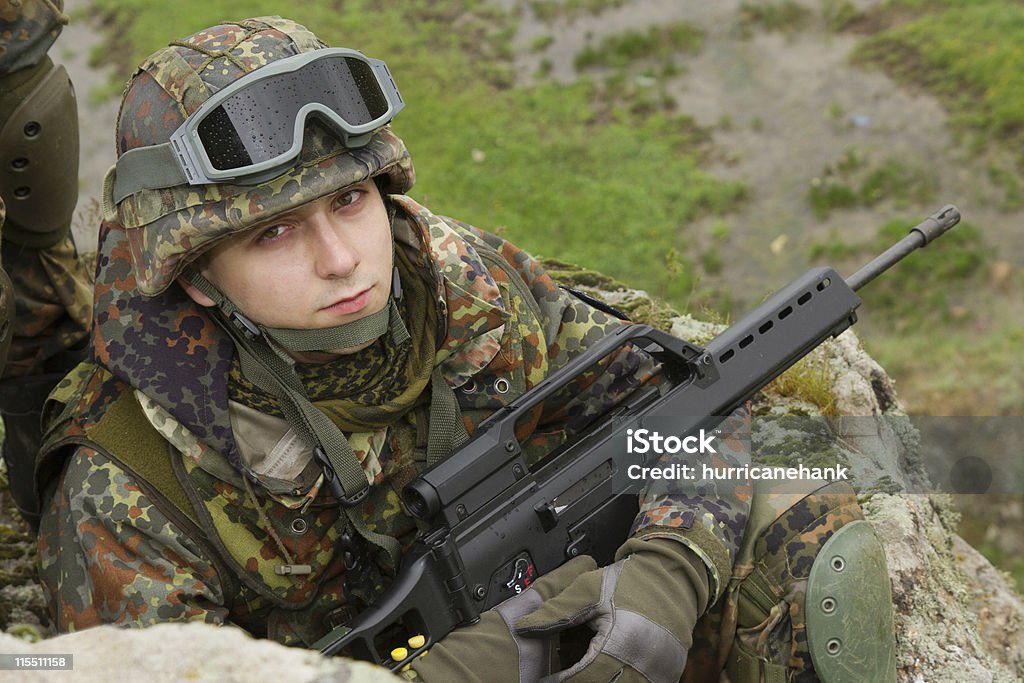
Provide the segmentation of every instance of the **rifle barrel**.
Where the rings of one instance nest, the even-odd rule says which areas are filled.
[[[915,250],[926,245],[952,228],[960,221],[960,211],[953,205],[947,205],[910,230],[908,235],[845,280],[848,286],[855,291],[859,289]]]

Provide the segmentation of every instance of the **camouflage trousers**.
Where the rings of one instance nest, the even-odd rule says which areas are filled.
[[[804,602],[811,566],[824,543],[844,525],[864,518],[853,490],[843,482],[830,483],[812,492],[786,492],[784,487],[764,484],[756,487],[747,526],[728,587],[722,597],[698,622],[682,681],[686,683],[717,681],[721,683],[802,682],[817,681],[807,642]]]
[[[4,379],[57,372],[62,374],[78,362],[66,362],[61,357],[71,349],[82,346],[89,333],[92,315],[92,274],[90,264],[80,257],[72,240],[69,236],[47,249],[32,249],[4,239],[2,247],[3,268],[12,278],[14,293],[15,315],[12,325],[13,337],[6,367],[3,372]]]
[[[13,318],[1,321],[6,334],[10,335],[10,345],[0,387],[0,412],[3,418],[3,457],[6,463],[12,496],[27,521],[35,525],[35,517],[28,513],[28,502],[32,500],[33,459],[41,438],[40,427],[41,412],[46,396],[63,375],[86,355],[92,308],[92,279],[90,263],[80,258],[69,235],[52,247],[34,250],[5,239],[2,246],[3,268],[12,279]]]

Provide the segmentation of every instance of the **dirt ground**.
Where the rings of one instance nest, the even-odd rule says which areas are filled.
[[[65,0],[65,12],[71,16],[71,20],[52,50],[54,59],[64,64],[74,84],[78,101],[80,132],[79,202],[73,227],[76,243],[81,252],[95,251],[96,247],[98,209],[104,174],[115,161],[114,142],[114,126],[119,104],[118,98],[98,98],[97,94],[109,83],[110,75],[108,69],[98,69],[90,66],[90,56],[94,50],[102,50],[105,42],[97,28],[89,21],[87,0]]]
[[[706,33],[704,48],[697,55],[675,57],[682,72],[663,83],[679,110],[712,130],[717,153],[709,171],[724,179],[743,181],[750,189],[750,199],[725,219],[731,230],[728,269],[706,283],[729,292],[733,300],[741,304],[759,300],[773,283],[783,283],[809,265],[808,250],[812,241],[838,235],[849,241],[867,237],[894,215],[926,216],[944,203],[958,204],[966,219],[982,227],[988,242],[999,247],[1000,257],[1018,271],[1024,264],[1024,242],[1010,237],[1024,219],[1024,211],[1006,212],[999,209],[1000,190],[990,182],[986,167],[999,150],[973,156],[952,139],[944,109],[933,96],[908,91],[881,73],[851,66],[848,57],[861,36],[827,31],[817,3],[807,4],[815,13],[808,25],[795,32],[773,32],[756,28],[744,34],[739,23],[740,0],[718,0],[712,3],[682,3],[669,0],[634,0],[617,9],[542,22],[536,19],[525,0],[494,0],[518,15],[517,72],[529,83],[544,60],[551,64],[550,77],[566,83],[578,77],[572,60],[587,44],[596,44],[607,35],[688,20]],[[117,110],[116,97],[98,101],[96,95],[110,80],[109,70],[90,67],[89,53],[103,48],[103,38],[88,17],[88,0],[67,0],[66,8],[73,18],[57,45],[57,57],[66,64],[78,91],[81,127],[80,218],[75,227],[81,250],[94,250],[94,214],[105,172],[113,160],[113,124]],[[867,164],[895,158],[936,176],[935,200],[923,206],[897,207],[886,201],[874,207],[835,211],[825,220],[816,219],[806,198],[809,185],[828,165],[836,163],[846,150],[856,150]],[[679,229],[698,244],[708,239],[712,217]],[[536,38],[547,35],[555,39],[541,51],[532,48]],[[878,0],[859,0],[853,4],[862,10],[878,4]]]
[[[683,72],[664,84],[679,110],[712,130],[718,160],[707,170],[724,179],[743,181],[750,189],[750,199],[726,219],[732,230],[729,266],[718,285],[729,289],[737,302],[759,301],[769,283],[782,283],[807,267],[810,242],[837,234],[850,241],[867,237],[894,215],[926,216],[946,203],[957,204],[966,219],[982,227],[990,244],[999,246],[1001,257],[1018,269],[1024,264],[1024,242],[1010,238],[1024,218],[1024,212],[1005,213],[998,208],[1000,192],[989,180],[986,167],[998,150],[974,157],[955,142],[947,126],[947,114],[935,97],[904,88],[881,73],[852,66],[848,56],[863,36],[828,31],[820,14],[820,3],[804,3],[814,14],[805,27],[793,32],[773,32],[755,27],[744,35],[739,20],[740,0],[688,3],[661,0],[635,0],[616,10],[546,23],[537,21],[522,1],[506,0],[505,7],[520,7],[521,27],[516,39],[520,74],[535,74],[543,59],[551,63],[551,78],[567,83],[577,77],[572,62],[583,47],[615,33],[687,20],[706,33],[703,49],[696,55],[675,58]],[[936,176],[935,200],[927,205],[895,208],[889,201],[870,208],[836,211],[823,221],[815,217],[805,196],[813,179],[852,148],[868,163],[895,158]],[[685,228],[687,235],[698,240],[708,233],[712,218]],[[543,51],[530,50],[538,36],[551,35],[556,39]],[[877,0],[862,0],[852,3],[861,11],[879,4]]]

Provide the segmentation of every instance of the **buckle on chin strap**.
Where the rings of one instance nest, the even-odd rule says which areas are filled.
[[[338,500],[342,507],[348,508],[355,507],[368,495],[370,488],[368,484],[364,485],[359,491],[351,494],[347,494],[344,489],[325,452],[321,446],[314,449],[314,458],[321,467],[326,481],[334,497]]]
[[[236,310],[230,314],[230,319],[252,337],[255,338],[262,336],[262,332],[256,324],[245,316],[240,312]]]

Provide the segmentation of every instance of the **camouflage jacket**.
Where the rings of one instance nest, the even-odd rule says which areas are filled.
[[[258,495],[247,488],[232,463],[239,446],[229,415],[227,379],[234,349],[220,329],[176,287],[153,299],[140,296],[134,285],[128,242],[122,228],[108,224],[102,227],[95,301],[94,360],[69,375],[53,396],[67,405],[43,452],[43,464],[65,463],[42,523],[39,541],[40,574],[57,627],[64,632],[103,623],[139,626],[175,619],[237,624],[254,634],[290,644],[309,644],[371,602],[396,571],[393,560],[340,519],[338,506],[316,499],[316,481],[290,490],[264,477]],[[428,256],[447,326],[435,360],[456,393],[469,433],[491,412],[523,392],[623,322],[593,308],[556,286],[533,258],[501,238],[429,212],[408,198],[392,197],[399,207],[395,239]],[[657,368],[646,354],[625,347],[560,395],[546,402],[522,431],[527,453],[543,454],[644,383],[656,380]],[[736,552],[747,509],[744,500],[649,496],[634,525],[644,533],[672,536],[694,548],[708,563],[715,596]],[[398,493],[422,466],[424,412],[413,409],[380,436],[390,447],[360,454],[374,484],[359,513],[368,530],[397,539],[404,551],[413,542],[418,528],[401,507]],[[197,513],[197,526],[175,514],[154,481],[141,480],[94,438],[123,406],[135,401],[164,449],[170,444],[174,471]],[[309,573],[282,576],[275,568],[295,563],[309,567]],[[147,439],[133,434],[120,442],[143,444]]]
[[[43,57],[57,38],[68,19],[63,13],[63,0],[46,1],[42,0],[0,0],[0,76],[37,64]]]

